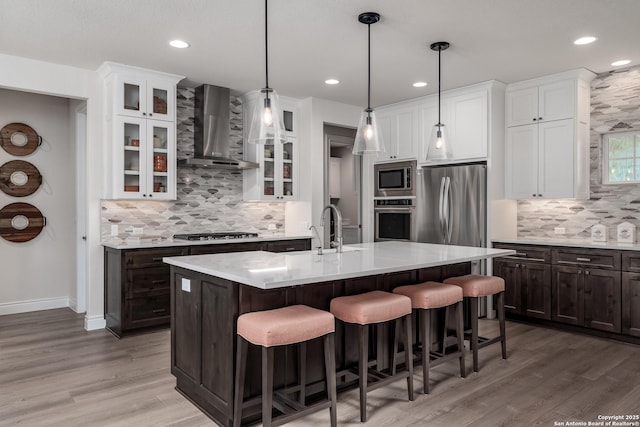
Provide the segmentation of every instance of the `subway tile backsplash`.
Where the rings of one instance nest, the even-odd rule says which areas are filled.
[[[177,201],[102,200],[101,229],[102,241],[117,244],[123,243],[132,233],[134,227],[144,227],[143,236],[168,238],[177,233],[186,233],[228,231],[243,231],[271,235],[284,235],[284,203],[244,202],[242,192],[243,178],[242,171],[185,167],[177,170]],[[195,90],[191,88],[177,88],[177,159],[193,157],[194,113],[194,100]],[[239,99],[232,95],[230,103],[231,111],[231,138],[230,157],[239,159],[243,157],[242,124],[242,105]],[[114,224],[118,225],[118,236],[111,236],[111,228]],[[276,224],[277,231],[267,231],[269,224]]]
[[[551,237],[555,239],[561,238],[590,240],[592,225],[603,224],[609,229],[609,240],[616,240],[616,225],[626,221],[636,225],[636,229],[640,231],[640,184],[602,185],[602,161],[601,134],[615,130],[622,130],[631,128],[640,129],[640,66],[600,74],[591,82],[590,191],[590,200],[518,200],[518,239]],[[565,227],[566,235],[556,235],[554,231],[555,227]]]

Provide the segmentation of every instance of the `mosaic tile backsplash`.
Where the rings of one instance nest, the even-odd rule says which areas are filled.
[[[598,74],[591,84],[590,187],[590,200],[526,200],[518,201],[518,238],[552,238],[583,239],[590,240],[592,225],[602,224],[609,228],[609,241],[615,241],[617,225],[626,221],[636,225],[636,230],[640,231],[640,184],[602,185],[602,158],[601,133],[634,128],[640,130],[640,66]],[[565,227],[566,235],[556,235],[554,231],[555,227]]]
[[[177,201],[142,201],[102,200],[101,231],[102,241],[114,244],[123,244],[132,233],[134,227],[144,227],[143,237],[170,238],[173,234],[186,233],[227,231],[255,232],[263,235],[284,235],[284,203],[246,202],[242,200],[243,171],[235,171],[186,167],[177,169]],[[195,90],[191,88],[177,88],[177,159],[193,157],[194,145],[194,102]],[[239,159],[243,158],[242,121],[242,105],[239,98],[231,95],[231,136],[230,157]],[[118,236],[111,236],[111,227],[114,223],[118,225]],[[276,231],[267,231],[270,224],[276,224]]]

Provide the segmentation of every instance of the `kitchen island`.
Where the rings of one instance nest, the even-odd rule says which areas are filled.
[[[236,321],[239,314],[297,304],[328,310],[332,298],[375,290],[391,291],[394,287],[431,280],[440,281],[447,277],[479,271],[479,260],[513,254],[512,250],[464,247],[407,242],[379,242],[350,245],[341,253],[327,251],[322,256],[313,251],[286,253],[249,252],[164,258],[164,262],[171,265],[171,371],[178,381],[175,388],[220,425],[232,425]],[[306,390],[309,398],[325,389],[321,344],[318,340],[308,343],[307,356]],[[275,388],[295,384],[298,379],[295,347],[276,348],[276,368],[274,383]],[[357,347],[352,345],[356,333],[338,323],[336,327],[336,362],[339,373],[357,362]],[[245,399],[260,396],[260,350],[250,346],[246,373]],[[380,368],[388,367],[390,332],[387,327],[379,326],[370,340],[370,353]],[[354,378],[345,375],[338,378],[338,388],[354,386]],[[243,422],[259,420],[259,406],[255,411],[247,410]]]

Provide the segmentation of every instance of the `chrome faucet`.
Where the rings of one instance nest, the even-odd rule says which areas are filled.
[[[330,204],[325,206],[322,212],[321,219],[321,223],[324,227],[325,219],[325,214],[327,210],[333,210],[335,215],[335,240],[330,242],[330,247],[335,248],[338,253],[342,253],[343,249],[342,248],[343,241],[342,232],[342,215],[338,207],[334,204]]]

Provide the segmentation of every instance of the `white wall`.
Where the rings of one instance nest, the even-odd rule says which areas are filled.
[[[300,228],[298,224],[306,222],[320,228],[320,218],[322,209],[325,204],[325,196],[324,179],[327,166],[324,161],[328,158],[324,138],[324,124],[356,128],[363,107],[344,104],[322,99],[312,98],[303,99],[300,111],[301,119],[299,127],[301,136],[297,137],[301,142],[299,162],[301,171],[309,171],[300,175],[300,201],[286,208],[287,228]]]
[[[40,210],[47,220],[47,224],[39,235],[31,241],[18,243],[0,239],[0,270],[2,274],[2,285],[0,289],[0,314],[4,314],[50,308],[68,306],[70,299],[75,299],[75,274],[76,270],[75,243],[75,174],[74,147],[69,119],[69,100],[64,98],[0,89],[0,126],[15,122],[25,123],[33,128],[43,139],[43,144],[33,153],[27,156],[12,156],[4,150],[0,150],[0,164],[13,160],[22,160],[33,164],[43,177],[43,183],[34,194],[24,197],[13,197],[0,192],[0,205],[4,206],[11,203],[22,202],[31,204]]]
[[[87,222],[86,235],[87,258],[86,291],[86,306],[85,327],[89,329],[104,328],[103,297],[103,249],[100,243],[100,200],[102,192],[102,178],[104,173],[103,160],[102,126],[101,122],[102,108],[101,85],[97,75],[94,71],[13,56],[0,54],[0,87],[27,92],[45,94],[87,101],[87,135],[85,159],[81,162],[85,167],[78,175],[78,179],[84,179],[86,191],[86,205],[78,208],[85,213]],[[68,257],[74,257],[72,252]]]

